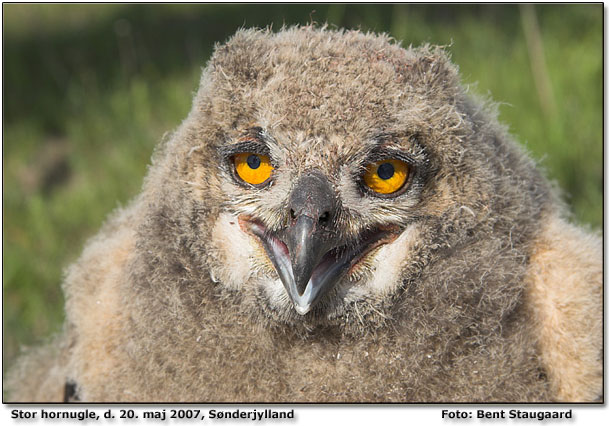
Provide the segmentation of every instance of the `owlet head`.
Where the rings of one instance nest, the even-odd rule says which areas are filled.
[[[496,175],[497,125],[463,93],[455,70],[441,50],[428,48],[405,50],[384,37],[356,32],[335,32],[307,27],[288,29],[276,34],[262,31],[241,31],[216,51],[204,73],[193,111],[185,124],[188,155],[188,180],[203,188],[196,196],[204,210],[205,203],[221,206],[213,214],[207,264],[219,289],[251,295],[248,306],[284,321],[334,320],[346,315],[360,316],[368,313],[383,316],[391,300],[417,279],[431,257],[430,252],[472,236],[471,230],[488,218],[499,183],[517,194],[519,187]]]

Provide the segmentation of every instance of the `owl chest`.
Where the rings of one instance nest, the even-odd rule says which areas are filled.
[[[137,399],[212,402],[270,402],[323,401],[346,402],[366,401],[375,402],[475,401],[490,400],[531,401],[547,399],[547,383],[533,344],[529,344],[525,328],[509,337],[494,335],[465,340],[442,338],[424,338],[406,334],[369,337],[348,337],[321,333],[313,336],[297,337],[282,333],[275,335],[234,319],[229,322],[201,327],[176,328],[176,333],[154,335],[154,345],[138,346],[139,339],[132,334],[131,344],[117,347],[129,350],[128,363],[132,363],[133,376],[118,375],[115,379]]]
[[[177,399],[216,401],[291,402],[302,401],[321,402],[325,401],[344,402],[370,401],[375,402],[418,402],[436,400],[453,400],[470,401],[510,398],[517,400],[530,400],[545,393],[545,384],[539,377],[538,367],[535,362],[527,364],[523,358],[515,359],[509,348],[495,348],[495,355],[489,357],[489,352],[472,351],[457,355],[435,351],[430,347],[416,347],[410,343],[351,341],[347,342],[303,341],[298,344],[268,341],[255,343],[255,339],[239,343],[235,340],[222,350],[201,354],[197,362],[188,369],[191,374],[181,377],[193,393],[189,395],[181,394]]]

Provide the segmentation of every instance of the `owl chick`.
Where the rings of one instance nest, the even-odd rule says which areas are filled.
[[[308,27],[270,31],[242,30],[216,49],[204,72],[190,114],[175,133],[157,149],[141,192],[127,208],[116,211],[68,271],[65,282],[66,320],[63,332],[50,344],[25,354],[10,373],[7,387],[12,401],[184,401],[189,402],[370,401],[461,402],[602,401],[602,265],[600,240],[566,222],[564,209],[538,169],[498,122],[492,108],[466,92],[445,52],[439,48],[403,49],[386,36]]]

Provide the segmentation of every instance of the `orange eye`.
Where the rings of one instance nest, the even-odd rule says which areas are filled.
[[[263,183],[269,179],[274,168],[271,164],[269,157],[265,155],[247,152],[234,155],[233,160],[236,172],[241,179],[246,182],[255,185]]]
[[[397,191],[403,187],[409,175],[409,167],[407,163],[403,161],[395,159],[386,159],[369,164],[366,168],[366,171],[363,177],[365,184],[374,191],[381,194],[391,194]]]

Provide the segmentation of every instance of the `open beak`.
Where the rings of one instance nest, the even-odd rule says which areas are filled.
[[[330,184],[322,174],[316,172],[303,176],[298,182],[290,197],[290,223],[284,228],[276,232],[270,232],[260,220],[246,215],[240,215],[239,220],[242,229],[257,237],[262,243],[282,282],[297,312],[302,316],[310,311],[341,278],[348,271],[369,252],[380,245],[393,240],[397,235],[394,229],[375,229],[364,232],[346,244],[338,238],[334,222],[337,206],[335,195]]]

